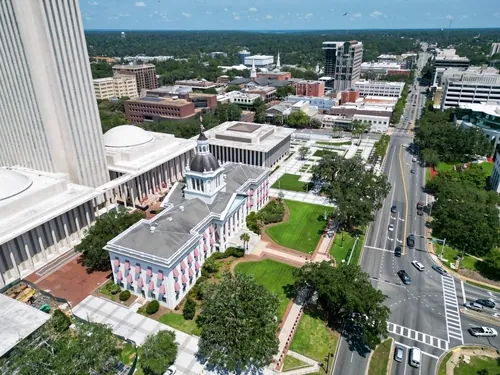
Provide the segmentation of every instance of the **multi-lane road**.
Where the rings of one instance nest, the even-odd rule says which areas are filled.
[[[471,326],[490,325],[474,319],[469,315],[462,312],[464,302],[482,298],[492,298],[500,304],[500,296],[472,286],[452,277],[440,275],[430,267],[435,264],[426,248],[426,237],[425,228],[427,215],[418,216],[416,207],[418,202],[428,203],[428,198],[423,189],[425,182],[425,170],[412,146],[414,121],[420,116],[425,103],[425,89],[417,85],[408,96],[407,105],[401,122],[392,134],[383,171],[388,177],[391,187],[391,191],[368,230],[361,262],[361,268],[371,276],[373,285],[381,290],[387,297],[386,303],[391,310],[388,326],[388,331],[397,344],[405,348],[405,360],[400,363],[393,361],[391,371],[393,375],[420,374],[434,374],[438,358],[450,348],[467,343],[479,343],[500,348],[500,338],[489,339],[471,337],[467,331]],[[332,371],[333,375],[355,375],[364,373],[368,362],[368,353],[362,353],[342,338],[334,367]],[[409,348],[414,346],[421,348],[423,355],[421,366],[417,369],[408,365]],[[396,273],[400,270],[405,270],[412,279],[411,285],[404,285]],[[425,271],[420,272],[410,263],[416,260],[425,266]],[[407,247],[407,238],[412,233],[415,237],[415,247]],[[394,249],[399,246],[404,251],[401,257],[394,257]],[[425,63],[427,56],[421,56],[419,63],[420,69]],[[396,206],[396,213],[391,212],[391,206]],[[393,225],[393,230],[389,231],[389,224]],[[481,314],[492,314],[491,310]]]

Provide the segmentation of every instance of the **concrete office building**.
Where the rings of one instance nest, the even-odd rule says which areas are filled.
[[[269,192],[268,169],[246,165],[230,163],[221,166],[215,157],[209,152],[209,140],[201,133],[197,140],[196,155],[185,169],[186,183],[176,183],[163,202],[164,211],[151,220],[141,220],[109,242],[105,248],[109,253],[115,283],[119,284],[133,293],[151,300],[157,300],[163,305],[171,309],[175,308],[186,296],[201,275],[201,268],[208,257],[216,251],[225,251],[232,241],[238,241],[245,224],[245,218],[250,212],[259,210],[268,202]]]
[[[434,61],[434,68],[462,68],[467,69],[470,65],[470,60],[466,57],[462,57],[456,54],[456,49],[447,49],[439,50],[438,48]]]
[[[390,118],[385,116],[361,115],[357,114],[352,116],[340,115],[325,115],[321,118],[322,128],[326,129],[330,129],[334,126],[339,126],[345,129],[350,129],[352,121],[360,121],[366,123],[370,125],[369,131],[375,133],[386,133],[389,127],[390,123]]]
[[[138,97],[136,80],[135,76],[118,74],[113,77],[102,78],[93,80],[94,88],[96,99],[101,100],[125,97],[134,98]]]
[[[363,62],[361,65],[361,72],[364,73],[372,73],[380,75],[386,75],[391,71],[397,71],[402,69],[401,64],[397,63],[389,62]]]
[[[359,80],[353,84],[353,89],[358,90],[361,96],[376,96],[395,97],[400,98],[405,84],[402,82],[373,81],[365,80]]]
[[[335,42],[327,41],[322,44],[322,48],[325,52],[325,58],[324,75],[334,78],[333,90],[340,91],[350,88],[353,82],[358,81],[360,77],[363,52],[363,43],[355,41],[343,42]]]
[[[496,152],[496,156],[494,166],[490,180],[490,185],[492,189],[498,193],[500,193],[500,154]]]
[[[243,50],[238,52],[238,58],[241,65],[245,65],[245,59],[250,56],[251,56],[251,52],[247,50]]]
[[[137,94],[140,95],[142,89],[154,89],[158,87],[155,65],[151,64],[138,64],[134,62],[127,65],[114,65],[112,69],[114,74],[134,75],[136,79],[137,89]]]
[[[490,141],[498,144],[500,140],[500,101],[493,102],[483,102],[479,104],[475,103],[459,103],[454,113],[455,113],[456,123],[457,123],[465,127],[477,128],[483,131]]]
[[[81,20],[78,1],[69,2],[57,0],[2,0],[0,15],[0,53],[2,60],[0,67],[0,128],[2,132],[0,152],[0,165],[5,166],[19,165],[27,168],[54,173],[66,173],[72,183],[94,187],[100,186],[109,180],[107,170],[99,116],[91,76],[88,55]]]
[[[440,103],[440,110],[452,107],[458,107],[460,103],[474,103],[479,104],[483,102],[493,101],[496,102],[500,101],[500,74],[492,73],[492,70],[471,70],[463,71],[455,69],[449,69],[443,73],[442,82],[442,93]]]
[[[246,56],[244,60],[244,65],[249,66],[255,65],[255,67],[260,67],[258,68],[266,67],[270,65],[274,64],[274,56],[268,55],[261,55],[260,54],[256,55]]]
[[[489,54],[490,57],[496,54],[500,54],[500,43],[492,43],[491,46]]]
[[[332,107],[329,114],[333,115],[351,117],[355,115],[373,116],[386,117],[392,118],[393,106],[373,105],[369,105],[363,102],[357,102],[355,103],[350,103],[343,105]]]
[[[311,106],[317,107],[319,111],[328,111],[334,106],[339,104],[339,99],[332,97],[325,96],[321,97],[301,96],[295,95],[291,95],[286,98],[286,102],[291,102],[295,103],[304,100],[308,101]]]
[[[222,163],[229,162],[240,163],[262,167],[271,168],[289,152],[291,135],[296,130],[293,129],[264,124],[249,123],[234,121],[229,121],[206,131],[205,134],[208,139],[211,153]]]

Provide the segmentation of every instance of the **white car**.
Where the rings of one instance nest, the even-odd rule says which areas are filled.
[[[412,160],[412,162],[417,162],[417,158],[415,157],[413,157]]]
[[[389,224],[388,229],[388,230],[392,232],[394,229],[394,225],[393,224]]]
[[[167,370],[165,371],[163,375],[175,375],[177,371],[176,367],[174,365],[170,365],[172,366],[169,366]]]
[[[413,266],[417,269],[422,272],[423,271],[425,270],[425,266],[419,262],[415,260],[411,262]]]
[[[468,331],[472,336],[479,337],[495,337],[497,336],[497,332],[495,329],[488,327],[470,327]]]

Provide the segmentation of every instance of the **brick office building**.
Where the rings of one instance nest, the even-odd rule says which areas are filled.
[[[133,123],[152,122],[159,122],[165,120],[188,120],[194,118],[196,114],[194,103],[183,99],[164,98],[154,97],[146,97],[138,99],[130,100],[125,101],[125,115],[128,121]]]
[[[325,87],[325,83],[321,81],[312,81],[304,80],[296,83],[296,95],[300,95],[316,97],[321,97],[324,95]]]

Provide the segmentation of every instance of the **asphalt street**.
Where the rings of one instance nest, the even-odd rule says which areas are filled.
[[[467,301],[474,301],[479,298],[491,298],[500,305],[500,294],[489,292],[448,276],[442,276],[430,267],[435,264],[426,249],[425,226],[428,214],[418,216],[416,207],[418,202],[428,205],[428,198],[423,189],[425,182],[425,170],[412,145],[414,121],[420,116],[425,105],[425,88],[417,87],[408,96],[407,104],[401,122],[392,135],[385,162],[384,171],[391,184],[391,191],[369,227],[360,264],[363,270],[371,276],[373,285],[383,291],[387,298],[386,303],[391,310],[388,326],[389,335],[405,350],[405,360],[400,363],[393,361],[391,373],[395,375],[405,374],[434,374],[439,357],[451,348],[466,343],[475,343],[500,348],[500,338],[475,338],[466,331],[473,326],[488,326],[496,328],[500,332],[498,325],[487,323],[463,312],[463,304]],[[344,338],[341,341],[336,361],[332,371],[333,375],[355,375],[364,373],[368,362],[369,353],[361,352],[358,347]],[[408,363],[409,350],[412,346],[420,348],[423,354],[421,366],[417,368],[410,367]],[[404,285],[397,274],[398,270],[405,270],[412,280],[411,285]],[[489,316],[500,311],[485,308],[478,316]],[[416,260],[425,266],[425,271],[421,272],[414,267],[411,262]],[[412,233],[415,237],[415,247],[407,247],[407,238]],[[404,254],[400,257],[394,256],[394,249],[399,246]],[[426,56],[419,60],[420,69],[425,64]],[[391,206],[396,206],[396,213],[391,212]],[[388,230],[391,223],[394,229]]]

